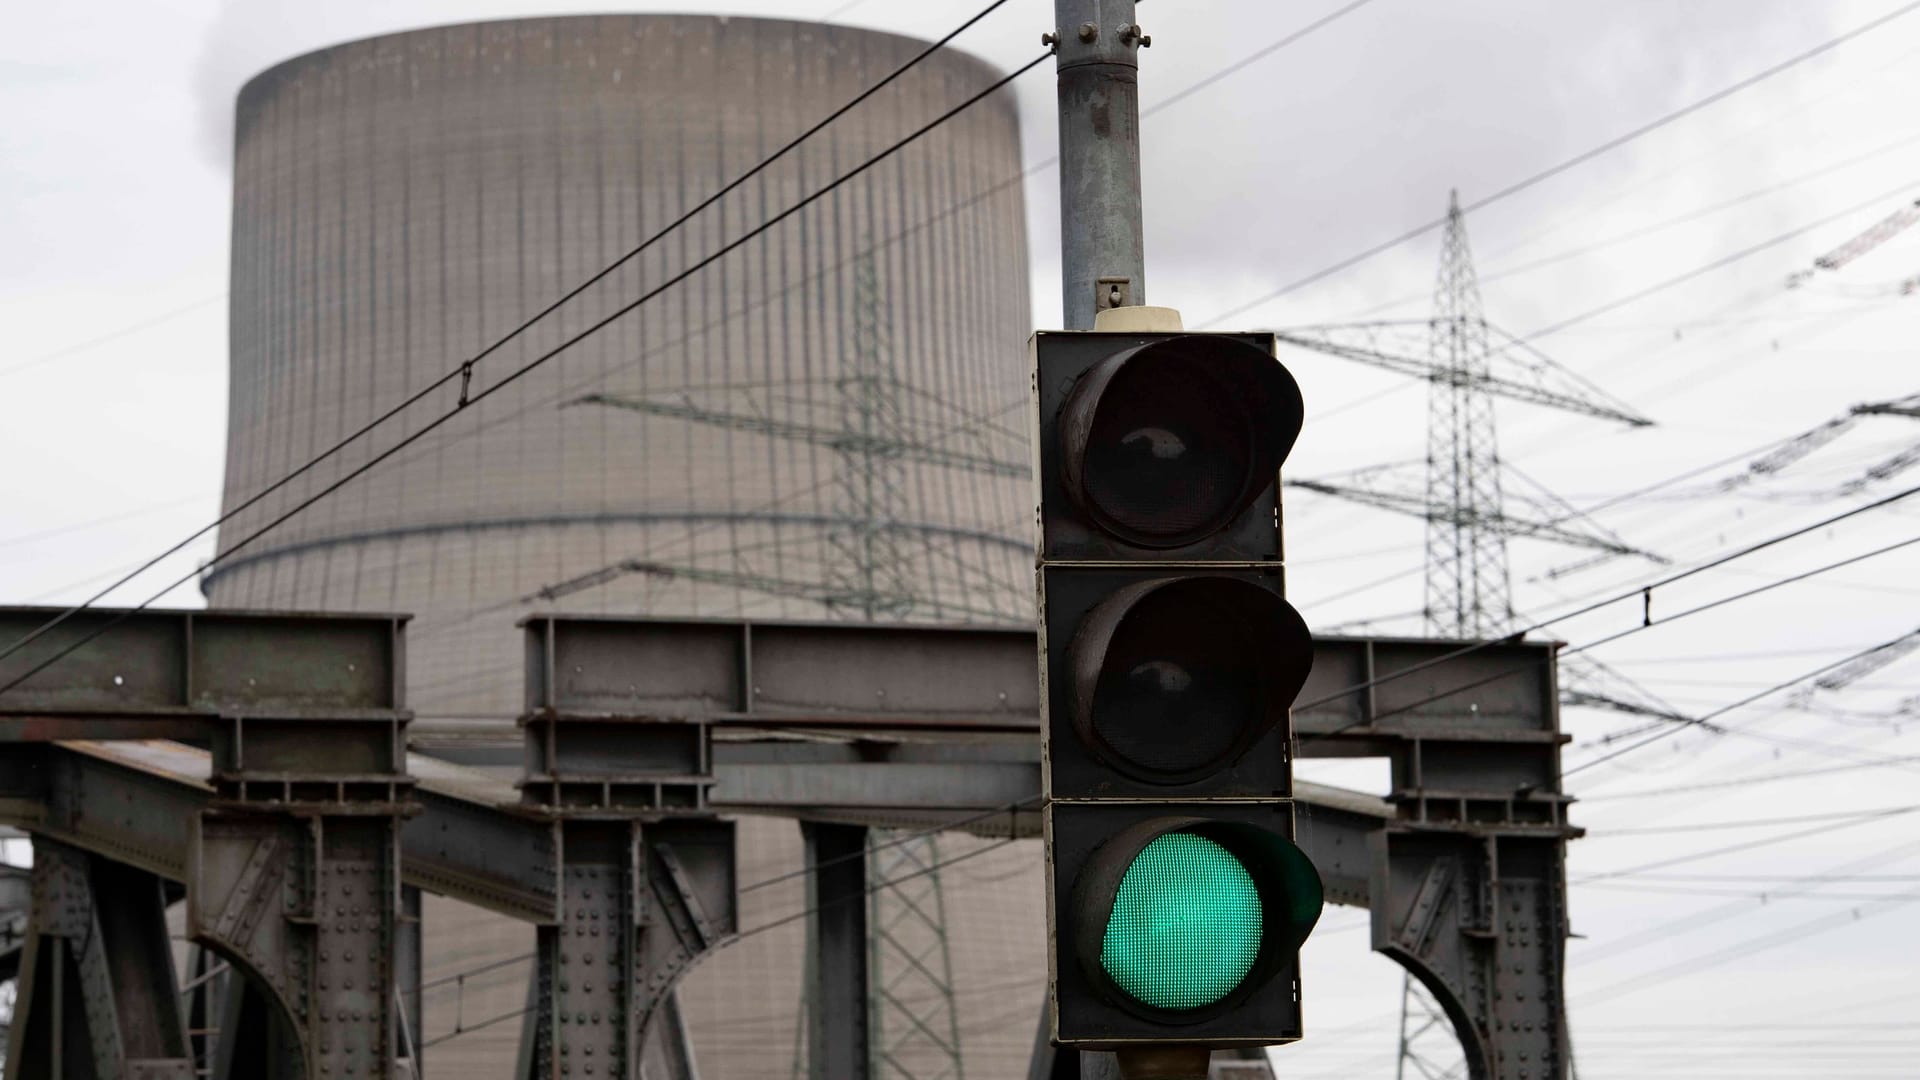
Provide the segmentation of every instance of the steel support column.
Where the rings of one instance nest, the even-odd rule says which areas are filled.
[[[330,1076],[395,1077],[395,954],[400,914],[397,832],[392,817],[350,815],[299,817],[213,810],[202,814],[195,834],[189,890],[188,932],[241,969],[294,1031],[297,1044],[271,1056],[278,1062],[297,1057],[309,1080]]]
[[[191,1080],[194,1074],[165,921],[162,885],[156,876],[36,837],[32,912],[23,956],[4,1073],[11,1080],[65,1080],[68,1076],[115,1080]]]
[[[1565,923],[1561,839],[1388,829],[1376,837],[1383,887],[1392,902],[1373,908],[1374,947],[1410,969],[1446,1011],[1464,1048],[1470,1077],[1504,1080],[1561,1080],[1569,1071],[1563,992]]]
[[[521,1065],[526,1080],[638,1080],[649,1033],[671,1002],[674,985],[698,957],[737,931],[734,825],[703,813],[712,779],[710,727],[694,717],[706,707],[715,669],[698,662],[726,640],[724,628],[706,627],[684,636],[601,621],[536,617],[525,621],[527,655],[520,813],[548,829],[554,915],[540,926],[527,1018],[522,1027]]]
[[[1372,946],[1402,964],[1418,978],[1450,1018],[1473,1080],[1564,1080],[1570,1070],[1564,999],[1564,949],[1568,928],[1564,866],[1565,844],[1582,832],[1569,824],[1560,771],[1555,645],[1528,643],[1489,644],[1440,666],[1424,667],[1444,645],[1436,642],[1378,640],[1339,643],[1321,654],[1301,699],[1316,703],[1295,719],[1303,754],[1380,754],[1391,761],[1393,817],[1369,836]],[[1331,878],[1349,879],[1354,868],[1351,843],[1342,838]],[[1340,696],[1336,688],[1362,684],[1368,689]]]
[[[812,1080],[862,1080],[871,1075],[868,960],[866,827],[803,821],[805,860],[815,870],[808,878],[808,946],[814,962],[810,965],[811,985],[807,988],[810,1072]]]
[[[394,950],[395,992],[394,1008],[398,1027],[396,1042],[398,1055],[405,1063],[407,1080],[419,1078],[423,1072],[421,1040],[423,1003],[421,982],[424,965],[423,951],[422,894],[418,887],[407,885],[401,889],[401,916],[397,928],[397,942]]]
[[[697,957],[734,932],[734,832],[732,823],[706,819],[674,819],[646,822],[623,819],[573,819],[554,822],[557,878],[556,920],[538,928],[536,958],[522,1034],[521,1067],[524,1080],[572,1080],[583,1075],[610,1080],[637,1080],[648,1032],[671,998],[673,986]]]
[[[527,1024],[529,1079],[571,1076],[576,1067],[622,1080],[637,1074],[632,1012],[638,932],[636,831],[625,822],[573,822],[560,825],[559,921],[537,931],[534,1009]]]

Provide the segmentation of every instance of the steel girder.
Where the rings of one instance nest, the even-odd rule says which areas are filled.
[[[410,798],[419,810],[401,824],[398,880],[560,930],[588,886],[567,879],[566,849],[609,850],[609,819],[630,830],[634,883],[672,880],[652,854],[647,830],[676,804],[862,825],[936,826],[972,811],[1007,810],[966,826],[975,832],[1033,835],[1016,804],[1039,791],[1030,632],[620,619],[535,621],[530,669],[526,743],[508,760],[443,728],[428,740],[469,761],[521,765],[522,785],[418,753],[353,795]],[[1552,645],[1503,642],[1458,655],[1459,643],[1398,639],[1323,639],[1296,720],[1300,756],[1388,756],[1394,769],[1387,799],[1300,784],[1300,838],[1326,878],[1331,899],[1374,909],[1374,946],[1416,971],[1455,1020],[1473,1076],[1519,1080],[1563,1076],[1567,1060],[1560,985],[1566,920],[1563,860],[1568,799],[1560,788]],[[38,684],[36,700],[0,695],[0,737],[12,742],[78,732],[179,734],[187,728],[138,726],[147,711],[213,739],[216,757],[165,742],[15,746],[0,762],[0,816],[45,837],[192,887],[194,841],[211,821],[216,843],[253,856],[272,828],[236,840],[219,828],[236,802],[291,801],[294,781],[243,753],[245,715],[204,694],[156,703],[97,702],[106,669],[96,666],[80,688]],[[317,714],[276,699],[255,718],[273,756],[312,748],[318,731],[291,723]],[[683,893],[708,896],[731,917],[731,846]],[[231,898],[247,862],[227,853],[213,859],[201,892]],[[374,694],[345,719],[393,724],[395,699]],[[284,847],[326,857],[325,830],[300,837],[282,820]],[[681,949],[713,941],[688,914],[670,936]],[[580,1011],[558,996],[545,1009],[558,1032]],[[288,671],[323,662],[325,655],[298,648],[295,624]],[[584,925],[627,925],[610,900]],[[610,749],[626,764],[596,777],[593,761]],[[561,970],[556,931],[548,986],[573,978]],[[119,643],[128,648],[166,639],[150,628]],[[377,682],[389,686],[402,665],[395,648]],[[205,662],[175,648],[170,662],[186,672]],[[238,647],[215,671],[257,662]],[[615,873],[614,863],[595,855],[575,867]],[[377,754],[381,740],[362,733],[356,752]],[[665,761],[687,782],[660,786]],[[636,740],[633,728],[650,724],[664,737]],[[202,613],[192,627],[228,617]]]
[[[0,685],[46,664],[0,696],[0,743],[97,739],[231,739],[233,717],[285,721],[393,720],[403,699],[406,616],[90,609],[70,617],[0,662]],[[62,608],[0,607],[0,640],[17,641],[65,612]],[[301,749],[324,760],[331,754],[327,740],[309,740]]]
[[[20,682],[0,697],[0,735],[17,744],[59,739],[181,734],[205,740],[213,747],[188,785],[169,785],[150,767],[168,758],[170,744],[145,742],[117,773],[47,746],[14,746],[7,760],[28,770],[8,777],[7,794],[18,798],[43,785],[41,806],[24,808],[22,822],[41,839],[96,847],[104,858],[186,883],[188,935],[244,974],[244,990],[229,993],[228,1028],[215,1071],[240,1075],[389,1078],[397,1076],[395,955],[400,917],[399,821],[410,809],[405,750],[403,617],[106,611],[77,614],[9,658],[0,676]],[[0,622],[25,635],[53,612],[9,610]],[[132,903],[107,893],[104,913]],[[192,1071],[183,1035],[179,1059]],[[178,1012],[169,963],[167,992]]]
[[[1569,931],[1565,876],[1565,843],[1582,832],[1569,824],[1560,771],[1555,646],[1525,643],[1485,643],[1468,652],[1458,643],[1381,640],[1329,643],[1321,652],[1295,718],[1302,752],[1382,754],[1392,762],[1391,816],[1367,837],[1373,947],[1410,969],[1443,1006],[1462,1044],[1470,1077],[1492,1080],[1563,1080],[1571,1068],[1564,999],[1565,941]],[[1326,866],[1335,882],[1352,869],[1352,841],[1343,837]]]
[[[191,1080],[193,1072],[166,927],[161,882],[155,875],[37,837],[32,875],[33,905],[22,961],[4,1075],[21,1080],[65,1080],[68,1076],[102,1080]]]

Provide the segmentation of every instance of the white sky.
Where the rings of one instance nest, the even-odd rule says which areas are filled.
[[[239,81],[285,56],[352,37],[450,21],[579,10],[538,0],[114,1],[21,6],[0,50],[0,540],[0,601],[71,602],[216,514],[225,423],[226,125]],[[1920,296],[1875,296],[1882,286],[1920,273],[1920,227],[1793,293],[1784,278],[1920,193],[1920,12],[1468,218],[1482,275],[1593,245],[1729,199],[1768,192],[1692,222],[1485,285],[1488,318],[1523,335],[1858,204],[1807,235],[1542,339],[1541,349],[1659,422],[1644,432],[1507,402],[1498,407],[1502,455],[1526,475],[1582,507],[1811,427],[1858,403],[1920,392]],[[1915,766],[1881,759],[1920,752],[1920,709],[1888,716],[1920,691],[1919,655],[1792,710],[1782,696],[1726,715],[1724,723],[1783,740],[1688,734],[1578,775],[1576,819],[1593,833],[1573,846],[1572,1012],[1581,1077],[1876,1077],[1914,1074],[1920,905],[1874,902],[1871,896],[1920,897],[1920,815],[1644,835],[1618,831],[1912,806]],[[1450,186],[1472,201],[1903,5],[1880,0],[1629,0],[1573,6],[1504,0],[1380,0],[1144,121],[1150,297],[1200,322],[1440,214]],[[1685,711],[1701,713],[1920,625],[1920,546],[1601,647],[1595,654]],[[1901,489],[1920,469],[1842,496],[1839,486],[1920,439],[1920,420],[1872,417],[1790,470],[1727,495],[1704,490],[1738,465],[1598,515],[1625,538],[1686,565]],[[1418,523],[1296,492],[1287,498],[1295,602],[1316,627],[1408,612],[1421,606]],[[1279,1055],[1286,1077],[1385,1077],[1393,1070],[1398,969],[1366,952],[1360,913],[1334,908],[1306,952],[1310,1040]],[[1312,354],[1292,354],[1312,418],[1288,471],[1311,477],[1424,455],[1424,392],[1396,377]],[[1149,106],[1341,5],[1323,0],[1152,0],[1140,9],[1155,46],[1143,56],[1142,97]],[[1422,316],[1438,250],[1432,234],[1234,320],[1250,328],[1338,321],[1398,300],[1380,316]],[[1656,616],[1914,535],[1920,498],[1861,516],[1654,594]],[[1548,581],[1538,576],[1580,555],[1526,540],[1512,550],[1516,603],[1536,616],[1643,583],[1658,568],[1626,560]],[[1043,0],[1014,0],[959,43],[1005,67],[1035,55],[1052,15]],[[1057,175],[1048,169],[1029,184],[1037,323],[1057,318]],[[860,0],[840,19],[934,38],[965,17],[964,6]],[[1052,80],[1039,71],[1019,83],[1030,162],[1053,154]],[[689,1],[659,8],[818,17],[842,5],[825,0]],[[1581,878],[1812,827],[1847,827],[1597,883]],[[1795,780],[1636,799],[1631,791],[1862,763],[1882,763]],[[1631,719],[1568,709],[1570,768]],[[1638,624],[1638,604],[1624,604],[1552,628],[1572,644]],[[1837,867],[1901,880],[1843,880],[1762,903],[1754,893]],[[1303,775],[1379,789],[1377,767],[1309,763]],[[209,552],[204,543],[166,571],[111,599],[135,602]],[[1418,633],[1417,619],[1376,623],[1377,632]]]

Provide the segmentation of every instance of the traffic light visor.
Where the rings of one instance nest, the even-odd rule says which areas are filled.
[[[1312,657],[1311,636],[1299,615],[1284,599],[1259,585],[1227,576],[1196,576],[1151,579],[1121,588],[1086,616],[1071,642],[1074,728],[1081,742],[1102,761],[1140,781],[1169,785],[1195,782],[1228,766],[1283,719],[1307,677]]]
[[[1216,336],[1182,336],[1155,341],[1108,357],[1082,375],[1063,405],[1059,429],[1064,483],[1075,504],[1100,528],[1138,547],[1165,549],[1193,544],[1227,526],[1273,483],[1302,426],[1303,407],[1298,386],[1282,364],[1263,351],[1246,343]]]
[[[1160,818],[1118,832],[1091,859],[1074,885],[1074,904],[1081,922],[1076,944],[1083,969],[1123,1008],[1164,1022],[1203,1021],[1259,987],[1287,965],[1318,918],[1324,900],[1321,882],[1307,857],[1285,837],[1261,827],[1200,818]]]

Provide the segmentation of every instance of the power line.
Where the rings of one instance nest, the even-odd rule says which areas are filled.
[[[705,202],[662,230],[579,287],[559,299],[474,358],[390,409],[302,466],[165,551],[138,566],[75,607],[64,611],[52,621],[55,625],[88,607],[165,559],[177,553],[199,538],[354,442],[384,422],[466,371],[470,366],[505,344],[532,324],[602,278],[623,263],[634,257],[709,204],[750,178],[800,142],[854,106],[926,56],[946,43],[1005,1],[997,1],[934,44],[875,86],[871,87],[801,136]],[[1295,32],[1230,66],[1226,73],[1235,72],[1328,24],[1370,0],[1363,0]],[[963,209],[1056,163],[1058,158],[1049,158],[1015,176],[996,184],[953,208],[948,213]],[[1150,116],[1219,81],[1219,76],[1210,76],[1201,83],[1177,92],[1170,98],[1143,110],[1142,117]],[[52,627],[50,623],[39,628],[0,652],[1,659]],[[922,225],[930,224],[946,214],[940,214]],[[168,591],[179,586],[184,580],[168,587]],[[603,375],[587,382],[598,381]]]
[[[1818,887],[1806,889],[1738,889],[1705,887],[1648,885],[1623,882],[1596,882],[1585,887],[1609,891],[1665,895],[1751,898],[1766,902],[1782,899],[1812,899],[1849,902],[1880,900],[1888,898],[1887,892],[1830,892]]]
[[[1773,883],[1789,880],[1789,875],[1775,873],[1771,874],[1653,874],[1637,875],[1641,880],[1687,882],[1746,882]],[[1920,874],[1874,874],[1828,873],[1820,878],[1826,881],[1903,883],[1920,882]]]
[[[1608,497],[1592,505],[1577,509],[1562,517],[1548,520],[1541,527],[1556,525],[1578,516],[1588,516],[1647,496],[1667,487],[1740,461],[1744,461],[1805,437],[1805,432],[1776,439],[1621,494]],[[1384,576],[1318,600],[1307,605],[1330,603],[1419,573],[1421,568],[1417,566]],[[1349,404],[1356,405],[1365,403],[1380,395],[1373,395]],[[1396,389],[1414,384],[1406,383]]]
[[[1613,760],[1684,730],[1690,726],[1703,726],[1718,717],[1841,667],[1887,646],[1883,644],[1850,655],[1811,671],[1775,684],[1695,718],[1688,723],[1665,728],[1619,749],[1562,771],[1561,779]],[[1920,541],[1919,537],[1905,543]]]
[[[1824,654],[1866,647],[1858,644],[1773,650],[1743,651],[1637,657],[1619,662],[1638,666],[1692,664],[1711,662],[1717,663],[1734,661],[1794,658]]]
[[[1016,838],[1008,837],[938,861],[914,871],[870,884],[860,892],[838,897],[820,904],[810,906],[800,911],[742,931],[715,946],[715,950],[728,947],[750,937],[773,930],[823,910],[896,885],[901,882],[933,873],[952,865],[1005,847],[1013,843]]]
[[[1920,754],[1892,756],[1876,762],[1863,762],[1753,775],[1718,781],[1711,781],[1586,796],[1581,797],[1581,802],[1647,798],[1737,787],[1742,788],[1758,785],[1854,771],[1865,768],[1884,767],[1901,764],[1920,763]]]
[[[1011,802],[980,812],[919,829],[900,833],[886,841],[843,855],[823,860],[809,861],[800,869],[783,873],[739,887],[736,892],[742,894],[758,890],[792,878],[810,875],[824,868],[867,857],[871,852],[883,850],[942,832],[953,831],[1004,815],[1009,815],[1040,800],[1041,796],[1037,795]],[[532,958],[536,953],[527,953],[488,963],[461,973],[422,983],[420,989],[424,990]],[[1016,830],[1010,823],[1008,841],[1019,839]]]
[[[1602,1001],[1686,974],[1690,974],[1781,945],[1790,943],[1875,916],[1920,899],[1920,890],[1889,897],[1843,912],[1834,913],[1761,937],[1753,939],[1623,980],[1581,997],[1582,1005]]]
[[[1676,833],[1752,828],[1786,824],[1797,824],[1814,821],[1849,819],[1920,809],[1920,805],[1891,808],[1834,812],[1825,814],[1803,815],[1732,821],[1608,829],[1589,831],[1587,839],[1601,839],[1618,836]]]
[[[223,292],[197,301],[89,340],[67,346],[53,352],[0,370],[1,379],[138,333],[167,323],[224,299],[228,295]]]
[[[1571,879],[1568,884],[1585,884],[1638,874],[1644,871],[1664,868],[1766,847],[1809,836],[1826,834],[1920,811],[1920,804],[1873,811],[1853,816],[1845,820],[1819,825],[1806,829],[1661,859],[1617,870],[1601,872]]]
[[[1596,253],[1682,225],[1689,224],[1715,214],[1844,170],[1920,141],[1919,132],[1852,156],[1747,192],[1619,233],[1605,239],[1512,265],[1479,278],[1482,285],[1509,278]],[[1425,293],[1402,296],[1357,313],[1350,321],[1425,298]]]
[[[1433,658],[1293,706],[1298,711],[1330,703],[1340,698],[1414,674],[1487,648],[1522,640],[1527,633],[1631,599],[1650,598],[1653,591],[1866,512],[1886,506],[1920,492],[1919,485],[1764,540],[1651,582],[1534,623],[1501,638],[1470,643]],[[1613,640],[1639,630],[1673,621],[1677,614],[1657,624],[1650,622],[1605,640]],[[1369,721],[1364,718],[1327,733],[1309,738],[1325,738]],[[1801,577],[1855,562],[1855,558],[1821,568]],[[1395,710],[1400,712],[1438,698],[1429,698]],[[1463,686],[1439,695],[1443,697],[1472,687]],[[1497,678],[1528,669],[1522,667],[1493,677]],[[1742,597],[1753,594],[1764,589],[1747,591]]]
[[[1037,795],[1002,805],[979,813],[937,825],[903,833],[861,851],[809,863],[801,868],[740,887],[737,891],[743,894],[797,877],[808,876],[826,867],[866,857],[868,853],[893,847],[940,832],[954,830],[1004,815],[1012,815],[1020,809],[1040,801],[1041,795]],[[1017,839],[1016,830],[1009,824],[1009,839]]]
[[[1731,917],[1756,911],[1752,903],[1730,902],[1661,923],[1581,951],[1574,962],[1583,965],[1597,962],[1703,926],[1719,926]],[[1920,848],[1920,842],[1910,840],[1892,845],[1826,870],[1794,877],[1784,883],[1789,886],[1803,886],[1833,879],[1835,875],[1843,875],[1859,870],[1909,858]]]
[[[1707,263],[1554,323],[1523,336],[1521,342],[1531,342],[1559,332],[1577,324],[1610,312],[1738,262],[1881,202],[1894,195],[1912,189],[1915,183],[1910,180],[1839,211]]]
[[[1525,190],[1686,117],[1920,8],[1920,0],[1898,9],[1619,136],[1467,204],[1461,212],[1476,211]],[[1202,328],[1215,325],[1340,272],[1444,225],[1447,219],[1442,216],[1296,280],[1265,295],[1214,316],[1198,324]]]
[[[1575,655],[1642,631],[1700,613],[1886,553],[1920,543],[1918,536],[1687,609],[1653,623],[1650,619],[1628,629],[1558,652],[1559,657]],[[1562,778],[1613,758],[1685,728],[1700,726],[1721,733],[1738,733],[1714,727],[1709,721],[1744,705],[1885,647],[1884,643],[1701,717],[1687,718],[1643,741],[1561,772]],[[1343,731],[1375,722],[1463,692],[1533,670],[1538,664],[1529,661],[1396,707],[1365,716],[1326,732],[1297,739],[1300,745],[1339,735]],[[1470,647],[1369,681],[1365,684],[1295,706],[1298,710],[1313,707],[1408,673],[1430,667],[1450,657],[1521,638],[1526,631],[1520,631],[1507,638],[1475,643]],[[1892,764],[1901,759],[1882,757],[1871,764]]]
[[[940,40],[930,45],[881,80],[866,89],[589,278],[539,310],[495,342],[405,398],[322,452],[120,579],[0,651],[1,660],[157,564],[286,485],[456,379],[462,381],[461,406],[468,404],[467,386],[475,366],[546,317],[652,247],[657,242],[753,178],[811,137],[895,80],[1008,1],[994,0]],[[779,221],[937,126],[959,110],[949,112],[726,248],[648,294],[656,295]],[[639,305],[637,301],[561,345],[562,350]],[[962,110],[1034,65],[1034,61],[958,107]],[[550,353],[495,385],[504,385],[555,353]],[[398,445],[395,450],[439,424],[437,420]],[[391,449],[374,460],[379,461],[393,453]]]
[[[1300,40],[1371,2],[1371,0],[1355,0],[1350,3],[1318,19],[1175,93],[1142,112],[1142,118],[1165,109],[1223,80],[1279,50]]]
[[[842,896],[740,932],[718,942],[707,953],[718,952],[748,938],[773,930],[826,909],[861,898],[905,881],[931,874],[950,866],[1005,847],[1015,841],[1011,836],[960,854],[941,859],[917,870],[873,883],[858,892]],[[530,1007],[523,1007],[421,1042],[424,1049],[457,1036],[523,1015],[530,1011]],[[488,969],[505,966],[533,958],[536,953],[526,953],[484,965]],[[441,983],[459,980],[439,979]]]
[[[457,416],[568,349],[759,236],[901,150],[1051,57],[1050,52],[1041,54],[811,194],[707,256],[480,391],[469,394],[463,380],[462,393],[456,405],[226,549],[201,568],[173,582],[135,607],[120,612],[106,623],[0,687],[0,693],[9,690],[99,636],[180,585],[207,570]],[[68,610],[0,652],[1,660],[83,608],[85,604]]]
[[[56,537],[89,530],[106,525],[201,501],[211,496],[196,495],[143,507],[93,519],[26,534],[0,539],[0,548],[34,543]]]

